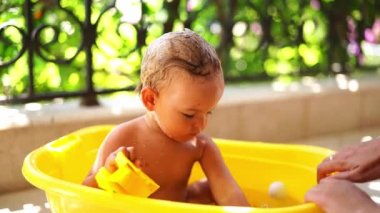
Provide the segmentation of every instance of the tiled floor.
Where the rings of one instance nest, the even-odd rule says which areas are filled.
[[[16,212],[17,213],[45,213],[50,212],[44,193],[40,190],[36,189],[31,189],[23,191],[0,195],[0,213]],[[367,139],[371,137],[375,137],[380,135],[380,127],[372,128],[346,133],[335,134],[327,135],[326,136],[299,141],[294,141],[294,143],[301,144],[305,144],[321,146],[336,150],[342,149],[340,148],[357,143],[359,143],[363,140]],[[369,183],[359,184],[358,186],[367,192],[371,197],[374,201],[380,204],[380,180]]]

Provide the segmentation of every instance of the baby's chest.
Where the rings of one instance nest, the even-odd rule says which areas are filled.
[[[193,165],[196,160],[192,156],[188,155],[176,155],[172,156],[157,156],[156,158],[150,157],[146,158],[146,161],[142,160],[142,167],[143,171],[153,179],[160,185],[174,184],[178,183],[179,184],[186,184],[191,171]]]
[[[201,150],[198,146],[191,143],[182,143],[160,140],[141,140],[141,142],[135,144],[137,158],[141,163],[141,167],[143,171],[160,185],[186,184],[194,163],[199,160],[199,156],[201,155]]]

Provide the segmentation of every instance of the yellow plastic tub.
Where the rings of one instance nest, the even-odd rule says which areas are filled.
[[[321,160],[333,152],[324,148],[308,146],[273,144],[216,139],[215,140],[221,150],[227,165],[240,186],[241,186],[249,201],[254,207],[234,207],[203,205],[184,203],[153,199],[114,193],[84,186],[80,184],[87,174],[95,158],[98,147],[113,126],[108,125],[90,127],[74,132],[45,145],[29,154],[25,159],[22,170],[24,177],[35,186],[45,191],[51,208],[52,212],[89,212],[94,213],[131,212],[179,212],[183,213],[206,212],[219,213],[224,212],[281,213],[316,213],[321,211],[315,204],[302,202],[306,191],[316,184],[316,167]],[[281,199],[270,198],[268,191],[270,184],[275,181],[281,181],[286,186],[287,196]],[[197,163],[193,169],[190,182],[205,177]]]

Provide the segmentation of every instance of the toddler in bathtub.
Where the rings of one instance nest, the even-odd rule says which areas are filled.
[[[225,164],[217,147],[209,136],[202,133],[207,123],[208,118],[221,97],[224,89],[223,71],[215,51],[207,42],[191,30],[180,31],[165,34],[150,44],[142,61],[141,74],[141,85],[139,89],[141,99],[147,111],[145,115],[119,125],[112,130],[100,147],[94,164],[83,184],[89,186],[98,187],[95,178],[97,171],[103,166],[112,173],[116,168],[115,159],[116,153],[121,151],[145,173],[161,187],[149,197],[153,198],[186,202],[236,206],[249,206],[244,194],[233,178]],[[188,181],[194,162],[199,162],[207,178],[188,186]]]

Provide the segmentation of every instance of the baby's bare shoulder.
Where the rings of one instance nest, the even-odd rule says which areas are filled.
[[[119,148],[121,147],[125,147],[134,146],[137,139],[136,133],[140,127],[139,126],[141,125],[140,118],[136,118],[136,119],[131,120],[118,125],[112,129],[112,131],[108,134],[103,142],[100,147],[98,153],[97,162],[95,168],[97,168],[101,165],[104,165],[105,161],[110,154],[115,151]]]
[[[109,142],[115,143],[119,145],[125,145],[125,141],[130,141],[137,137],[136,135],[141,131],[141,124],[142,126],[141,118],[137,118],[132,120],[131,120],[118,125],[111,131],[107,137],[106,141],[111,141]]]
[[[208,161],[210,161],[217,162],[220,157],[220,151],[217,145],[210,136],[205,135],[203,134],[204,135],[199,135],[198,140],[197,139],[200,148],[201,146],[201,154],[200,158],[201,162]]]
[[[197,142],[204,145],[210,143],[214,143],[214,142],[211,137],[205,134],[202,133],[198,135],[197,138]]]
[[[197,146],[203,150],[204,149],[207,147],[215,147],[216,145],[212,138],[209,136],[205,134],[199,134],[197,137]]]

